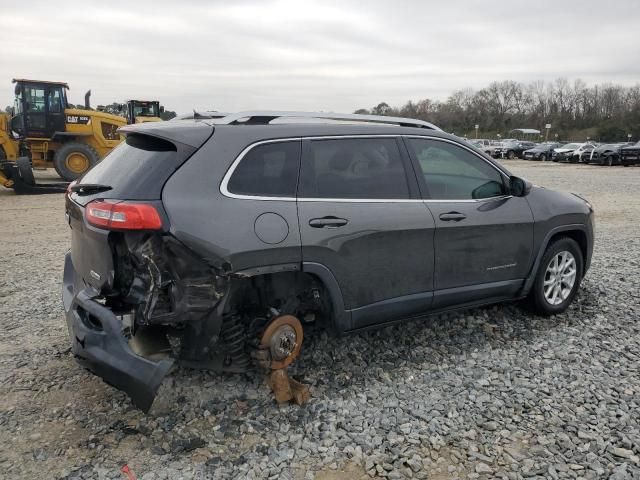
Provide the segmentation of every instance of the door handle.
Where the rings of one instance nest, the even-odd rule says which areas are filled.
[[[331,216],[326,216],[326,217],[310,219],[309,225],[314,228],[335,228],[346,225],[349,221],[347,219]]]
[[[457,222],[465,219],[466,217],[467,216],[459,212],[447,212],[449,213],[444,213],[439,215],[440,220],[445,221],[453,221]]]

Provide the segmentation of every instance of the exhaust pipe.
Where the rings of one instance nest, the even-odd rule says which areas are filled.
[[[90,102],[91,90],[88,90],[85,95],[85,107],[86,109],[90,109]]]

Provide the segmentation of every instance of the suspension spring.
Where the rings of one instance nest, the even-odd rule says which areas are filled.
[[[225,317],[223,324],[221,337],[227,353],[225,360],[225,366],[235,369],[246,369],[250,366],[251,360],[249,355],[246,350],[246,332],[241,316],[232,314]]]

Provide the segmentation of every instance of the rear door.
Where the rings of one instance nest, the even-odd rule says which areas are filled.
[[[473,302],[483,299],[497,299],[511,296],[519,288],[529,269],[533,245],[533,216],[526,199],[509,196],[507,189],[507,176],[491,163],[470,149],[449,140],[419,137],[406,139],[419,179],[425,200],[435,220],[435,262],[434,271],[435,291],[433,307],[437,308]]]
[[[303,262],[319,263],[329,269],[337,281],[343,297],[346,309],[351,311],[351,325],[339,327],[346,330],[364,327],[421,312],[430,307],[433,284],[433,220],[423,201],[418,198],[415,177],[400,138],[391,136],[306,139],[303,143],[303,154],[298,194],[298,204]]]

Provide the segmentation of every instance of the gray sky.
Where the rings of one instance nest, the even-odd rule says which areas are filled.
[[[393,105],[428,97],[443,99],[456,88],[480,88],[495,80],[551,80],[558,77],[581,78],[588,83],[611,82],[632,85],[640,82],[640,0],[471,1],[305,1],[210,0],[190,1],[45,1],[23,0],[2,5],[3,30],[0,57],[0,89],[6,106],[13,99],[12,77],[68,81],[70,102],[82,103],[85,90],[92,88],[92,105],[131,98],[159,99],[167,108],[182,112],[195,108],[231,111],[258,109],[351,111],[386,101]]]

